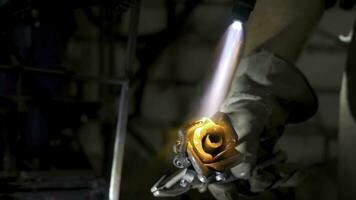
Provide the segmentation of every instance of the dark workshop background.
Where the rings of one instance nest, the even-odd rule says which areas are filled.
[[[121,192],[121,200],[155,199],[150,193],[150,188],[171,165],[172,145],[176,137],[176,132],[191,112],[202,90],[203,82],[212,66],[218,42],[228,24],[232,0],[142,0],[140,12],[136,54],[134,58],[134,65],[127,69],[127,37],[130,33],[130,1],[88,1],[27,1],[0,1],[0,157],[0,199],[76,199],[106,199],[118,111],[118,100],[120,96],[120,80],[130,77],[129,110]],[[326,12],[296,65],[305,73],[318,95],[320,104],[317,114],[310,120],[301,124],[288,126],[278,145],[287,152],[289,160],[312,169],[314,173],[312,181],[307,182],[293,191],[273,191],[251,199],[313,199],[336,200],[338,102],[341,79],[346,57],[347,45],[339,40],[339,34],[348,34],[352,27],[354,12],[334,8]],[[175,200],[210,200],[211,196],[193,191]]]

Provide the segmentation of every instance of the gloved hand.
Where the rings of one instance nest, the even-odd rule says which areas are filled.
[[[296,68],[282,59],[267,51],[260,51],[242,59],[239,66],[229,95],[221,110],[224,113],[229,117],[238,136],[238,143],[236,150],[244,155],[244,159],[241,164],[236,166],[231,169],[233,176],[247,183],[247,189],[251,192],[258,192],[276,187],[281,184],[290,184],[291,177],[289,177],[293,171],[278,164],[283,162],[285,159],[282,154],[274,154],[273,151],[274,146],[281,135],[285,124],[301,122],[307,119],[315,113],[317,108],[317,99],[306,79]],[[217,199],[230,199],[227,194],[232,192],[231,184],[227,186],[226,194],[223,185],[213,185],[208,186],[210,190]],[[289,180],[280,180],[288,176]]]

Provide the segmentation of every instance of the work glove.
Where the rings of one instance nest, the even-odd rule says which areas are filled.
[[[233,183],[225,184],[213,184],[209,185],[209,189],[218,200],[236,199],[237,193],[254,193],[263,191],[281,186],[291,186],[300,180],[301,176],[294,168],[289,166],[284,163],[286,159],[283,153],[274,153],[274,147],[278,139],[281,135],[284,129],[285,124],[302,122],[310,117],[316,112],[317,106],[317,99],[315,94],[303,74],[290,64],[272,53],[267,51],[259,51],[241,60],[228,97],[222,107],[221,112],[225,114],[229,119],[238,137],[238,143],[235,149],[243,155],[241,163],[231,169],[232,174],[237,180],[237,190],[233,187]]]

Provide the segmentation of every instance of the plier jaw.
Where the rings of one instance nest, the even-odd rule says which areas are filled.
[[[151,191],[155,197],[171,197],[178,196],[185,193],[189,190],[196,184],[199,182],[196,178],[197,173],[193,170],[188,168],[183,168],[185,169],[179,169],[172,174],[170,175],[165,175],[160,178],[151,189]]]

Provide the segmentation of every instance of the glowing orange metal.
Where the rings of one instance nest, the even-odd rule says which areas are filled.
[[[188,156],[189,156],[196,171],[201,174],[207,176],[213,171],[218,171],[223,172],[240,163],[241,157],[240,153],[235,149],[237,142],[238,138],[229,121],[221,119],[213,122],[210,118],[204,118],[197,121],[187,127],[186,132],[186,136],[185,140]]]

